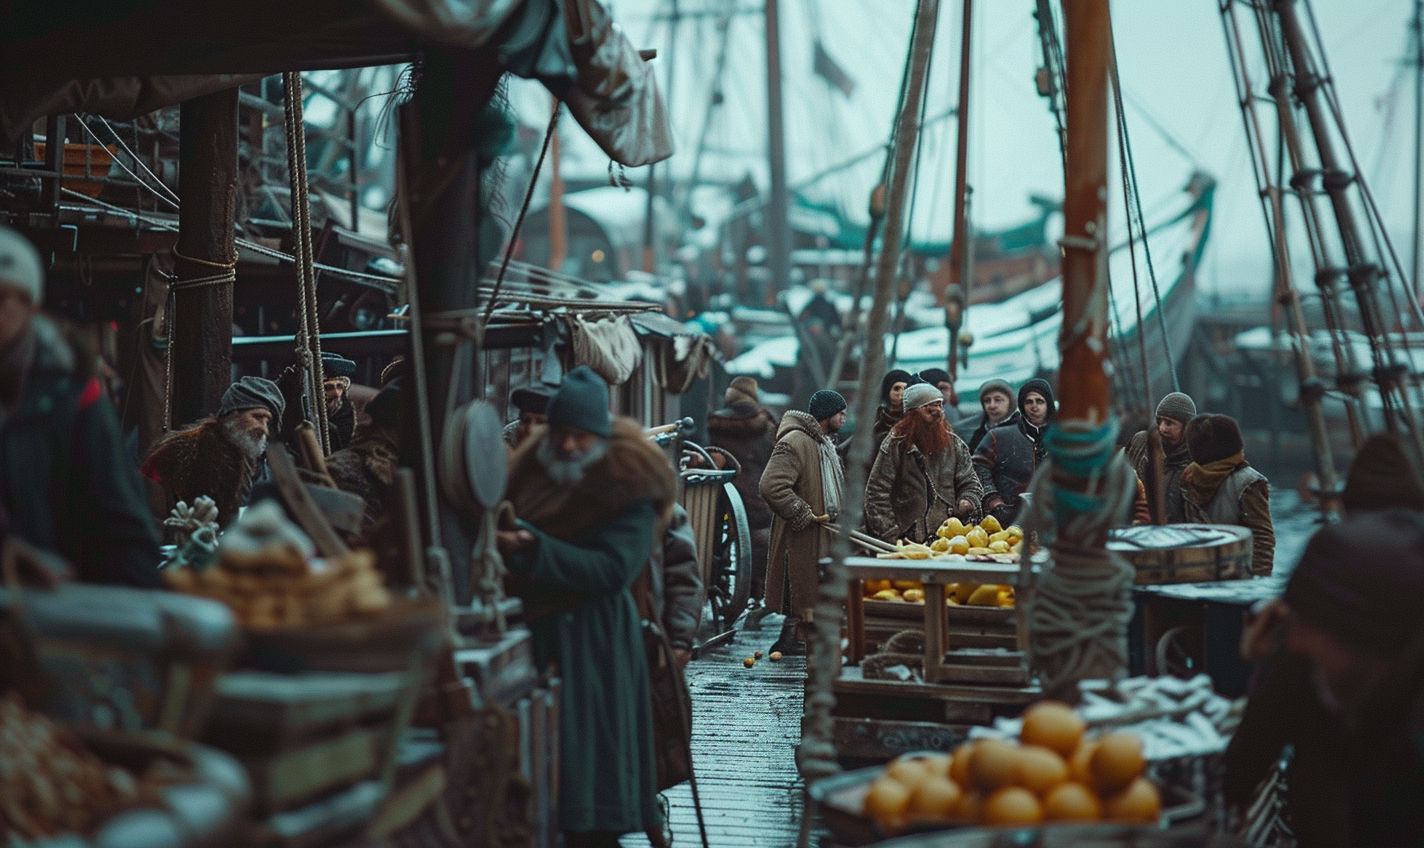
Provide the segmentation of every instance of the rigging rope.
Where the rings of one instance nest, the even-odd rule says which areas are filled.
[[[484,321],[487,322],[494,309],[496,300],[501,290],[507,270],[534,193],[540,173],[555,133],[562,108],[561,101],[556,100],[547,126],[540,153],[536,161],[520,209],[508,238],[503,258],[484,315]]]
[[[324,370],[321,354],[316,284],[313,260],[307,175],[301,72],[284,72],[284,123],[291,190],[292,230],[296,261],[299,315],[296,353],[304,373],[305,389],[310,400],[318,438],[324,454],[332,453],[324,393]]]
[[[1136,476],[1115,446],[1120,425],[1112,418],[1102,426],[1091,427],[1075,421],[1053,426],[1045,438],[1049,455],[1032,479],[1027,495],[1028,506],[1022,520],[1026,538],[1046,541],[1052,557],[1043,565],[1028,606],[1031,662],[1046,696],[1077,701],[1077,681],[1127,666],[1126,630],[1132,616],[1131,593],[1136,571],[1119,555],[1100,547],[1081,547],[1068,541],[1103,539],[1111,528],[1125,523],[1136,495]],[[1025,544],[1020,557],[1020,585],[1027,585],[1031,578],[1030,545]]]
[[[1148,240],[1144,232],[1145,224],[1135,166],[1123,102],[1114,36],[1109,32],[1109,75],[1117,117],[1125,200],[1128,205],[1127,216],[1130,235],[1135,220],[1139,233],[1143,233],[1142,244],[1156,310],[1156,314],[1174,391],[1180,392],[1181,388],[1164,313],[1163,303]],[[1140,340],[1145,331],[1140,314],[1140,297],[1138,297],[1139,309],[1139,319],[1137,330]],[[1134,280],[1136,286],[1136,270],[1135,251],[1132,251]],[[1150,379],[1144,370],[1144,375],[1150,388]],[[1152,401],[1148,398],[1149,407]]]

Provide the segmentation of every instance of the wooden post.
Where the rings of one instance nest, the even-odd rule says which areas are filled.
[[[1057,418],[1101,426],[1110,416],[1110,378],[1107,372],[1108,293],[1106,235],[1108,92],[1108,59],[1111,51],[1108,0],[1067,0],[1065,4],[1067,55],[1067,160],[1065,168],[1065,224],[1063,270],[1063,312],[1060,339],[1061,363],[1059,380],[1061,400]]]
[[[967,241],[972,237],[967,222],[967,159],[970,89],[969,81],[971,52],[972,12],[972,0],[963,0],[961,59],[957,108],[957,151],[953,225],[954,229],[949,258],[949,284],[944,295],[946,326],[949,334],[947,370],[953,380],[957,378],[958,364],[959,334],[968,300],[968,293],[972,280],[968,278],[966,258],[969,254]]]
[[[234,88],[183,102],[180,111],[180,203],[175,273],[180,281],[212,276],[235,264],[234,225],[237,165],[238,88]],[[231,382],[231,332],[233,312],[233,282],[227,282],[176,290],[172,337],[173,377],[170,428],[190,423],[217,412],[221,398]]]
[[[548,212],[550,248],[549,269],[555,271],[560,271],[567,257],[567,218],[564,203],[564,186],[561,170],[561,142],[557,124],[551,129],[550,152],[551,179]],[[554,109],[561,108],[556,99],[553,104]],[[648,212],[650,222],[652,222],[651,205]],[[651,186],[649,195],[651,199],[652,193]]]
[[[789,190],[786,176],[785,161],[782,81],[779,42],[779,25],[778,0],[765,0],[765,27],[768,97],[768,146],[770,189],[769,204],[765,207],[764,236],[767,253],[766,266],[770,277],[768,290],[762,293],[766,303],[774,302],[775,294],[790,284],[791,260],[791,239],[789,229]]]

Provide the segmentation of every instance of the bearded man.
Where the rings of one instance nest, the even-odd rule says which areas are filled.
[[[1156,492],[1146,491],[1151,515],[1163,514],[1168,523],[1181,523],[1186,521],[1180,481],[1183,472],[1192,461],[1185,437],[1186,425],[1198,414],[1193,399],[1181,392],[1172,392],[1163,397],[1155,410],[1156,428],[1161,440],[1163,457],[1162,470],[1164,503],[1159,506]],[[1127,458],[1134,468],[1140,481],[1146,482],[1149,478],[1151,458],[1148,430],[1142,430],[1134,435],[1125,450]]]
[[[356,363],[333,352],[323,351],[321,356],[324,376],[323,388],[330,438],[330,451],[335,452],[349,447],[355,431],[356,419],[354,408],[348,395],[356,369]]]
[[[246,503],[254,480],[260,475],[269,433],[279,428],[285,405],[281,391],[272,381],[257,376],[244,376],[223,394],[217,414],[160,438],[141,469],[144,476],[162,486],[169,498],[169,508],[181,500],[191,505],[199,495],[211,498],[217,505],[219,527],[226,527]]]
[[[399,465],[400,442],[398,411],[402,394],[402,379],[398,377],[388,384],[365,405],[363,420],[358,426],[349,447],[335,452],[326,459],[327,470],[338,489],[360,496],[365,503],[363,527],[369,528],[385,515]]]
[[[905,538],[920,542],[926,541],[943,522],[953,515],[969,522],[978,516],[984,491],[967,447],[944,419],[942,391],[927,382],[907,387],[903,397],[905,413],[880,446],[867,483],[865,498],[865,517],[869,533],[890,542]]]
[[[829,532],[825,526],[836,519],[843,500],[844,474],[833,436],[845,425],[847,403],[839,393],[823,389],[812,396],[807,412],[787,410],[777,432],[777,441],[761,479],[759,492],[773,513],[772,530],[766,584],[766,606],[787,615],[780,636],[769,650],[787,655],[805,655],[806,649],[801,623],[808,620],[816,601],[819,582],[818,562],[829,550]]]
[[[513,453],[507,495],[519,518],[517,529],[498,532],[498,543],[511,576],[510,589],[523,600],[540,666],[556,665],[561,679],[559,824],[567,846],[617,846],[618,833],[661,833],[662,818],[656,799],[656,771],[648,672],[639,613],[631,592],[671,514],[678,482],[668,459],[632,419],[610,416],[608,387],[602,378],[584,365],[570,371],[546,407],[547,429],[540,429]]]

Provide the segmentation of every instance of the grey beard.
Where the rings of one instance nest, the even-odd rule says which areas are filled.
[[[265,453],[267,442],[267,435],[255,437],[240,428],[236,420],[223,421],[224,432],[230,442],[250,461],[255,461]]]
[[[545,470],[556,483],[571,484],[580,482],[583,478],[587,468],[604,457],[608,450],[606,441],[601,440],[594,443],[586,453],[579,457],[564,459],[557,456],[550,442],[546,438],[541,440],[536,450],[536,457]]]

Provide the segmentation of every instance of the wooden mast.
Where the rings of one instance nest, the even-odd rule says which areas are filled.
[[[1080,421],[1099,426],[1110,416],[1110,379],[1105,365],[1107,358],[1108,305],[1106,233],[1108,93],[1108,74],[1110,51],[1110,20],[1107,0],[1065,0],[1067,55],[1067,154],[1065,168],[1065,234],[1063,238],[1063,313],[1060,337],[1060,421]]]
[[[962,325],[964,310],[969,301],[969,287],[972,282],[967,272],[968,241],[971,237],[967,219],[967,157],[970,92],[969,80],[971,51],[972,0],[963,0],[961,56],[957,108],[957,149],[953,223],[954,229],[949,258],[949,284],[944,296],[945,316],[949,336],[947,369],[953,383],[957,378],[960,329]]]

